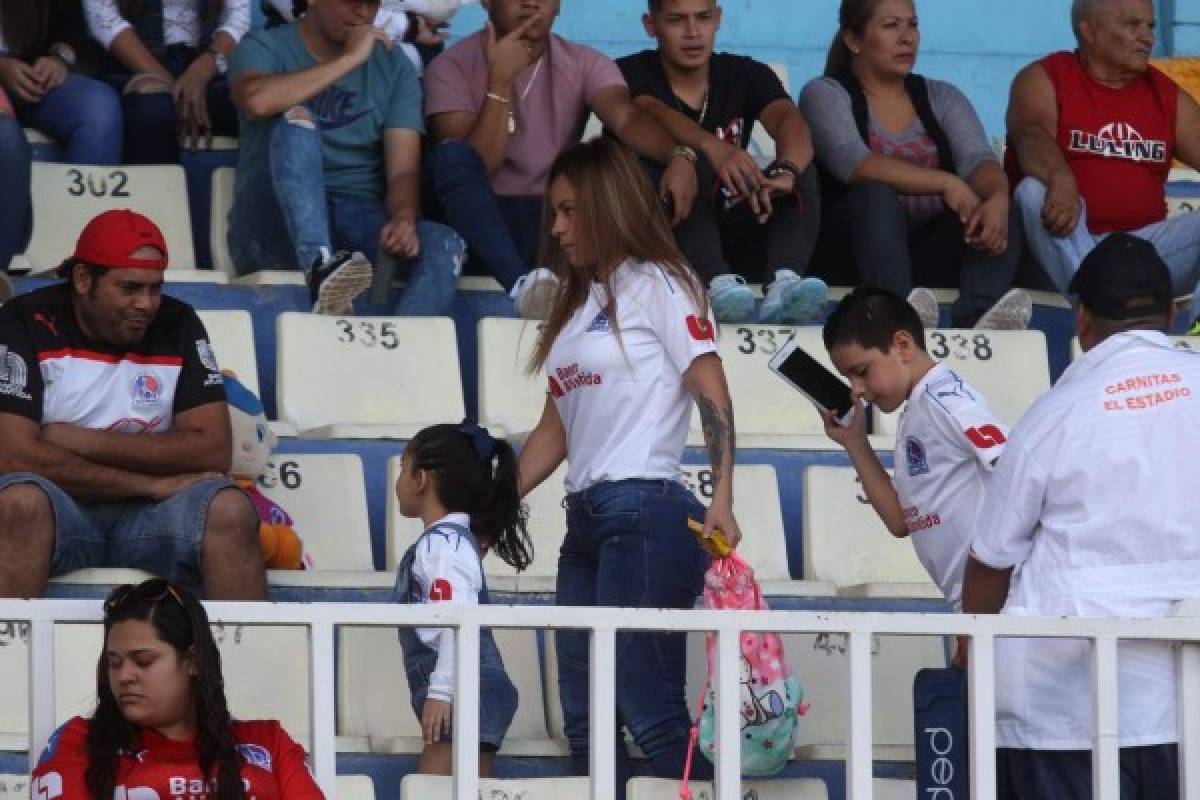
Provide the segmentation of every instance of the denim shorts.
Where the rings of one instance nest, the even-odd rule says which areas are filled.
[[[479,738],[481,749],[494,752],[499,749],[503,742],[518,706],[518,694],[507,673],[497,646],[490,630],[484,629],[480,632],[480,651]],[[430,678],[437,664],[437,652],[420,641],[412,628],[402,628],[400,639],[404,652],[404,662],[410,690],[413,710],[419,721],[426,700]]]
[[[0,477],[0,490],[16,484],[32,484],[41,489],[51,501],[55,522],[55,543],[51,567],[52,577],[90,567],[112,567],[140,569],[171,580],[191,589],[199,589],[201,582],[201,550],[208,508],[217,492],[237,485],[225,478],[197,482],[163,502],[138,499],[107,501],[81,501],[74,499],[55,483],[33,473],[12,473]]]

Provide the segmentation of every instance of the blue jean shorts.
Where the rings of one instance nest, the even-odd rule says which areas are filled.
[[[197,482],[163,502],[138,499],[107,501],[78,501],[54,483],[33,473],[13,473],[0,476],[0,491],[15,484],[32,484],[42,490],[51,501],[55,522],[55,542],[50,575],[56,576],[84,568],[111,567],[140,569],[171,580],[191,589],[199,589],[201,582],[201,549],[209,504],[219,491],[237,486],[229,480],[217,479]]]

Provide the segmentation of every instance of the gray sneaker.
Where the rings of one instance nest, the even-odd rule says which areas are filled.
[[[936,297],[932,291],[926,288],[914,288],[907,297],[907,301],[917,313],[923,327],[927,330],[938,328],[940,317],[940,308]]]
[[[975,329],[990,330],[1024,330],[1028,328],[1032,313],[1032,300],[1029,294],[1025,290],[1017,288],[1009,291],[1004,295],[987,311],[983,315],[975,325]]]
[[[372,265],[361,252],[348,253],[341,250],[324,264],[316,264],[310,271],[308,280],[314,313],[326,315],[343,316],[353,314],[353,301],[370,287],[373,275]]]
[[[518,279],[510,293],[519,317],[526,319],[546,319],[552,308],[559,286],[559,278],[548,268],[536,268]]]

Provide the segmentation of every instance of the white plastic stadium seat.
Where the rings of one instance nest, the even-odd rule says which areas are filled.
[[[528,373],[526,369],[540,333],[541,322],[517,319],[483,318],[478,323],[479,399],[480,420],[496,435],[524,436],[535,427],[543,410],[547,394],[547,382],[544,372]]]
[[[743,780],[741,785],[743,798],[755,798],[759,800],[828,800],[828,791],[824,782],[816,777],[803,779]],[[678,780],[644,777],[636,777],[628,780],[626,800],[677,800],[681,784]],[[713,800],[713,790],[710,782],[690,782],[689,787],[696,800]]]
[[[912,800],[916,797],[917,787],[916,782],[912,780],[873,778],[873,800]]]
[[[295,528],[317,568],[312,571],[271,570],[268,577],[272,585],[309,586],[343,586],[385,588],[392,585],[391,574],[374,571],[362,459],[355,454],[285,454],[275,453],[259,480],[258,488],[267,496],[279,504],[293,519]]]
[[[411,698],[396,628],[339,627],[338,731],[340,751],[387,753],[419,753],[422,748],[419,721],[411,709]],[[552,741],[547,733],[541,671],[538,656],[537,633],[532,630],[496,629],[493,633],[509,676],[518,692],[519,705],[501,750],[501,755],[522,756],[564,756],[567,752],[565,741]]]
[[[735,507],[744,536],[740,553],[754,569],[766,595],[807,596],[830,596],[836,592],[828,581],[793,581],[788,572],[786,545],[775,468],[768,465],[743,465],[735,467]],[[527,570],[519,574],[494,554],[484,558],[484,566],[490,589],[503,591],[554,592],[559,549],[566,531],[563,481],[566,470],[564,465],[529,495],[529,530],[534,549],[534,561]],[[388,508],[389,545],[388,566],[393,569],[404,551],[422,531],[420,520],[400,517],[394,492]],[[707,503],[711,490],[711,471],[706,467],[685,464],[683,470],[685,482],[703,503]],[[389,463],[389,486],[394,486],[402,460],[395,456]]]
[[[808,712],[801,718],[796,742],[797,757],[804,759],[839,760],[845,757],[849,711],[849,659],[846,653],[846,636],[838,634],[784,634],[783,638],[787,662],[803,689],[805,702],[811,704]],[[926,667],[943,667],[947,661],[941,637],[889,637],[875,637],[872,660],[873,735],[875,759],[913,761],[912,683],[917,671]],[[694,713],[706,675],[704,633],[688,633],[687,692],[689,706]]]
[[[836,450],[841,448],[825,435],[823,424],[817,411],[808,399],[768,368],[768,362],[794,333],[806,351],[836,374],[822,341],[820,328],[747,324],[720,326],[718,345],[723,367],[730,387],[737,421],[737,443],[740,448],[771,448],[825,450]],[[701,422],[698,411],[693,409],[688,445],[704,446]],[[883,439],[871,439],[874,446],[887,449],[891,443]]]
[[[258,396],[260,391],[252,318],[247,310],[196,310],[205,327],[219,366],[234,372],[240,382]]]
[[[1193,336],[1180,335],[1167,337],[1177,349],[1192,351],[1200,351],[1200,338]],[[1073,337],[1071,343],[1071,357],[1072,361],[1078,359],[1083,353],[1080,343],[1077,337]]]
[[[30,800],[30,780],[28,775],[20,774],[0,774],[0,800]]]
[[[336,783],[337,800],[375,800],[375,791],[372,779],[366,775],[337,775]]]
[[[926,332],[926,345],[929,353],[936,360],[947,364],[979,392],[999,419],[1009,425],[1015,423],[1033,401],[1051,386],[1045,335],[1040,331],[994,331],[939,329]],[[875,432],[894,436],[898,423],[900,411],[885,415],[875,409]]]
[[[212,618],[214,636],[221,654],[228,704],[233,717],[244,719],[268,718],[279,719],[292,737],[308,747],[311,743],[309,730],[307,632],[300,626],[270,626],[226,625]],[[98,624],[63,624],[55,626],[56,723],[61,724],[73,716],[91,714],[95,707],[96,668],[103,641],[103,628]]]
[[[774,159],[776,154],[775,143],[760,120],[755,124],[748,150],[755,158],[767,164]],[[769,63],[770,67],[780,79],[785,89],[791,97],[787,64],[782,63]]]
[[[440,422],[459,422],[465,414],[454,323],[446,317],[359,317],[341,318],[288,311],[278,317],[277,399],[280,419],[294,425],[301,436],[313,438],[410,438],[423,427]]]
[[[28,732],[28,709],[29,687],[28,679],[29,655],[29,623],[6,620],[0,623],[0,751],[19,751],[27,748]]]
[[[480,779],[480,797],[489,799],[538,800],[562,800],[587,797],[590,789],[590,779],[586,777],[557,777],[553,778]],[[451,777],[424,775],[413,773],[405,776],[401,784],[401,800],[450,800],[453,796]]]
[[[33,162],[32,170],[33,231],[26,255],[35,271],[53,268],[73,253],[79,233],[91,219],[102,212],[114,209],[131,209],[150,218],[162,230],[169,253],[168,280],[225,283],[225,276],[213,270],[196,269],[184,170],[176,165],[103,167],[43,162]]]
[[[803,541],[805,578],[832,581],[843,594],[864,597],[914,597],[940,599],[942,595],[915,554],[911,541],[893,537],[867,500],[853,467],[810,466],[805,470],[803,480]]]

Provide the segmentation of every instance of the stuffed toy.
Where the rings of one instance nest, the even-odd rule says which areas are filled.
[[[233,439],[233,456],[231,473],[233,479],[252,501],[260,517],[260,543],[265,566],[270,569],[313,569],[313,564],[293,526],[293,521],[284,509],[259,491],[256,481],[266,467],[276,440],[267,423],[265,412],[259,399],[237,379],[235,374],[227,370],[223,372]]]

